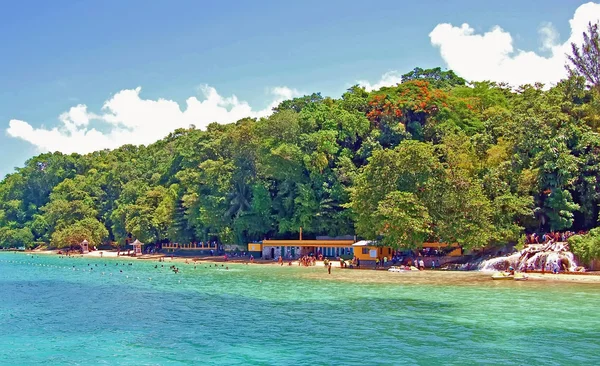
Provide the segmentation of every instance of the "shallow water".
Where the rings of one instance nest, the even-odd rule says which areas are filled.
[[[214,365],[379,364],[464,365],[468,364],[509,365],[538,364],[552,365],[600,363],[600,318],[598,311],[600,284],[539,281],[493,281],[482,273],[393,273],[369,271],[335,270],[328,276],[323,268],[307,268],[229,264],[229,268],[177,263],[181,270],[177,275],[168,269],[171,264],[137,260],[66,258],[15,253],[0,253],[0,364],[98,364],[149,365],[210,364]]]

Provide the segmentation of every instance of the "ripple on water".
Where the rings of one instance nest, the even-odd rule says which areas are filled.
[[[596,308],[599,298],[599,285],[530,281],[526,282],[494,281],[479,273],[418,273],[392,274],[388,272],[336,270],[329,276],[322,268],[229,265],[229,269],[181,264],[178,275],[156,262],[77,258],[0,253],[0,364],[116,364],[139,365],[186,364],[409,364],[594,364],[600,361],[597,354],[600,323]]]

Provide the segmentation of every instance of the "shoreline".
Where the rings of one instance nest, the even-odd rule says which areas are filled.
[[[252,263],[246,258],[233,257],[225,261],[223,256],[213,256],[191,257],[171,256],[162,254],[146,255],[135,257],[123,255],[117,256],[117,250],[98,250],[86,254],[70,255],[74,258],[109,259],[156,261],[171,262],[185,264],[203,263],[222,264],[227,263],[237,265],[246,265],[270,267],[274,266],[283,268],[296,267],[309,269],[314,268],[325,269],[323,261],[317,261],[315,266],[304,267],[298,265],[298,261],[292,261],[291,267],[287,261],[282,267],[276,261],[264,260],[256,260]],[[552,274],[554,273],[528,272],[526,274],[530,280],[537,281],[565,282],[576,283],[600,283],[600,272],[580,272]],[[365,268],[357,269],[344,268],[343,272],[349,275],[343,277],[350,277],[361,282],[370,283],[389,282],[395,278],[403,276],[407,278],[407,273],[395,273],[380,269]],[[427,269],[423,271],[414,271],[411,275],[430,275],[451,277],[463,273],[477,273],[490,276],[496,272],[482,271],[469,271],[433,270]],[[14,252],[30,255],[59,255],[57,250],[35,250]],[[339,261],[332,261],[332,280],[353,280],[349,278],[341,278],[335,274],[341,272]],[[375,279],[373,274],[377,274]]]

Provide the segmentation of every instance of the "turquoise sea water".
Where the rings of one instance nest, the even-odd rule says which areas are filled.
[[[334,270],[330,276],[321,268],[307,268],[229,264],[229,268],[177,263],[181,270],[177,275],[167,268],[172,264],[137,260],[73,258],[0,252],[0,364],[12,365],[31,364],[62,365],[92,364],[159,365],[199,364],[230,365],[372,364],[393,365],[485,364],[494,365],[553,365],[600,364],[600,285],[536,281],[518,282],[489,280],[489,276],[478,273],[418,273],[398,274],[370,271]]]

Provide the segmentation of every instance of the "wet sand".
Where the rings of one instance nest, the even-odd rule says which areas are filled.
[[[349,282],[360,284],[419,285],[462,286],[480,286],[494,288],[512,287],[533,288],[541,288],[554,285],[559,286],[567,283],[600,286],[600,275],[584,275],[564,274],[552,275],[532,274],[527,281],[516,281],[512,280],[498,281],[491,278],[492,273],[476,271],[455,271],[433,270],[403,272],[399,273],[383,271],[342,269],[332,270],[331,276],[323,269],[316,271],[308,271],[299,277],[316,280],[325,280]]]

